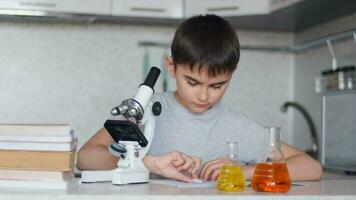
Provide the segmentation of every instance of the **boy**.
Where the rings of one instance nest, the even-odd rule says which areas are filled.
[[[192,182],[192,178],[199,178],[205,181],[212,181],[217,179],[221,168],[224,164],[232,161],[224,158],[225,152],[225,142],[230,141],[239,141],[239,159],[246,164],[257,162],[261,156],[261,149],[263,138],[263,129],[259,124],[240,113],[229,109],[220,102],[227,88],[240,57],[239,42],[235,30],[226,20],[214,15],[192,17],[188,19],[179,26],[175,34],[171,48],[172,56],[165,58],[165,64],[169,73],[176,81],[176,91],[155,95],[152,100],[162,102],[162,114],[157,117],[155,135],[149,153],[144,159],[145,166],[153,173],[166,177],[188,182]],[[105,129],[101,129],[98,133],[87,142],[79,152],[77,169],[115,169],[118,158],[110,154],[106,147],[114,141]],[[318,180],[322,174],[322,169],[319,163],[301,151],[284,143],[283,150],[292,180]],[[254,165],[247,165],[242,167],[246,179],[251,179],[254,169]],[[203,168],[199,166],[204,163]]]

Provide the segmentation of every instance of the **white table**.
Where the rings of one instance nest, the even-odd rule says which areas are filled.
[[[255,192],[249,186],[242,192],[220,192],[214,188],[179,188],[172,186],[163,185],[151,183],[147,184],[142,184],[119,186],[115,186],[110,183],[79,184],[79,179],[67,190],[51,190],[29,189],[0,189],[0,199],[24,199],[29,200],[33,199],[44,200],[54,200],[58,199],[67,200],[104,200],[108,199],[123,200],[152,200],[156,199],[165,200],[178,200],[202,199],[206,200],[227,199],[235,200],[244,199],[266,199],[316,199],[325,200],[336,199],[356,199],[356,176],[347,176],[342,174],[326,173],[321,181],[315,182],[301,182],[305,186],[294,186],[287,194],[276,194]]]

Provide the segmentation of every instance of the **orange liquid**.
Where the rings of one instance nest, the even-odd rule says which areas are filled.
[[[259,163],[256,167],[254,173],[251,184],[253,189],[256,191],[271,192],[278,192],[283,193],[289,191],[291,186],[291,182],[288,171],[287,166],[285,163],[274,163],[270,164],[264,163]]]
[[[235,191],[241,191],[245,189],[245,180],[243,175],[242,168],[239,166],[223,166],[220,172],[217,183],[217,188],[222,191],[226,191],[230,192]]]

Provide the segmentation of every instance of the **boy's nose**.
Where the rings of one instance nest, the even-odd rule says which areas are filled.
[[[208,93],[207,89],[202,89],[200,92],[199,97],[198,95],[198,99],[202,102],[203,102],[207,101],[208,97]]]

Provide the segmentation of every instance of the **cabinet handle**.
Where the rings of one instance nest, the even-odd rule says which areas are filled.
[[[54,3],[38,2],[32,2],[20,1],[19,4],[20,6],[35,7],[52,7],[50,8],[56,7],[56,4]]]
[[[140,11],[147,12],[152,12],[161,13],[166,12],[166,10],[162,8],[155,8],[139,7],[131,7],[130,10],[133,11],[137,11],[142,12]]]
[[[223,11],[234,11],[239,9],[239,7],[237,6],[226,6],[224,7],[217,7],[207,8],[207,11],[210,12],[214,12],[218,11],[216,12]]]

